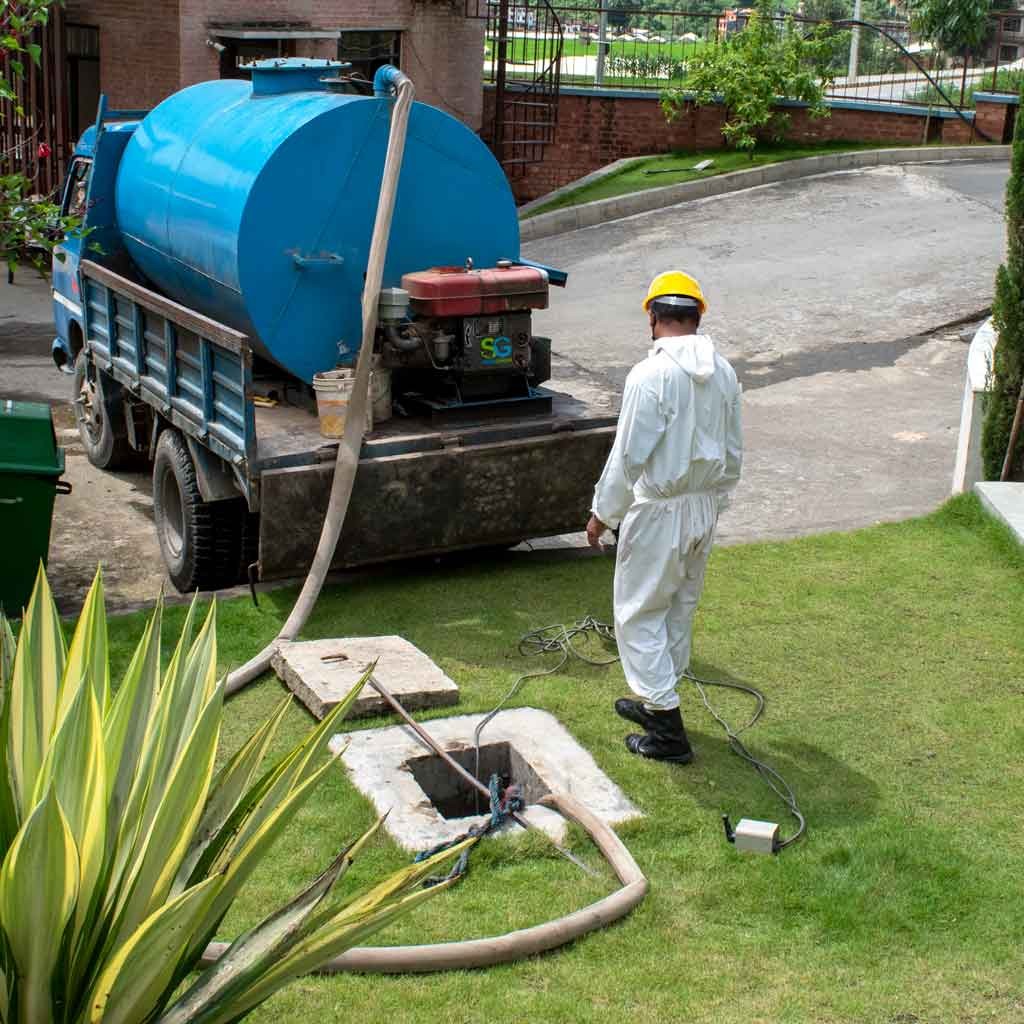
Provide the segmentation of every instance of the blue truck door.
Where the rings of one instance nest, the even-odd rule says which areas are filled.
[[[55,250],[52,265],[52,295],[54,303],[54,318],[57,336],[54,340],[52,354],[57,365],[68,372],[72,369],[76,352],[84,338],[83,314],[79,280],[79,265],[86,240],[70,236],[65,238]],[[62,215],[79,217],[84,221],[86,217],[93,159],[85,157],[76,157],[71,164],[65,184],[61,207]]]

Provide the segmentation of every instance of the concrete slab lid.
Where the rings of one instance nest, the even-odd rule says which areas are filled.
[[[1020,543],[1024,545],[1024,482],[1004,481],[979,481],[974,484],[974,490],[989,513],[1008,527]]]
[[[355,685],[370,663],[377,661],[374,678],[389,690],[411,711],[457,704],[459,696],[458,687],[428,655],[404,638],[392,635],[376,637],[353,637],[282,643],[272,659],[272,667],[286,685],[318,719],[322,719]],[[367,685],[349,713],[349,719],[388,712],[388,706],[376,691]]]
[[[399,844],[416,853],[455,838],[483,820],[483,816],[447,819],[435,808],[407,766],[410,761],[430,754],[411,730],[403,725],[334,735],[329,748],[339,756],[355,786],[370,799],[379,814],[389,813],[384,827]],[[614,825],[643,815],[624,793],[598,766],[592,756],[551,713],[531,707],[501,711],[488,725],[481,738],[483,745],[509,743],[549,790],[559,790],[571,794],[602,820]],[[467,715],[432,720],[423,724],[431,736],[446,750],[473,748],[473,732],[484,715]],[[567,823],[558,813],[533,804],[526,809],[523,817],[561,842]],[[512,824],[502,834],[522,831]]]

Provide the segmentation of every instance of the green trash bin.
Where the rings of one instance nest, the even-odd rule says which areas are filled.
[[[47,561],[55,492],[70,493],[70,483],[58,480],[64,470],[64,450],[57,446],[51,411],[48,405],[0,398],[0,567],[0,604],[9,618],[19,617],[30,596],[40,564]]]

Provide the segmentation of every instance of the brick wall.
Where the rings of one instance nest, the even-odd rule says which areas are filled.
[[[386,28],[402,30],[403,66],[416,83],[418,98],[446,110],[478,130],[482,106],[480,84],[484,21],[466,17],[465,5],[433,0],[262,0],[257,5],[248,0],[151,0],[143,5],[134,0],[68,0],[68,20],[100,28],[100,85],[115,107],[150,107],[183,86],[219,77],[219,55],[207,45],[211,24],[277,21],[306,23],[315,28]],[[334,40],[296,40],[297,55],[336,57]]]
[[[485,28],[485,20],[465,17],[464,3],[448,4],[435,1],[431,3],[415,2],[408,32],[403,38],[402,65],[416,85],[417,98],[448,112],[476,130],[480,130],[483,102],[480,84],[482,68]]]
[[[677,150],[694,152],[719,148],[725,144],[720,132],[725,113],[718,107],[696,108],[689,103],[675,122],[667,124],[656,97],[607,96],[564,92],[559,101],[559,124],[555,142],[547,148],[544,161],[512,176],[513,189],[520,203],[534,199],[621,158]],[[917,144],[924,142],[927,121],[928,140],[955,144],[971,142],[971,128],[958,118],[931,118],[908,112],[873,111],[842,107],[833,108],[830,118],[812,119],[804,108],[794,107],[785,110],[791,118],[787,138],[799,142],[844,141]],[[488,88],[484,93],[484,136],[493,119],[494,91]]]
[[[115,108],[147,108],[155,105],[178,87],[179,45],[179,0],[151,0],[143,7],[135,0],[68,0],[67,21],[98,27],[100,52],[100,86]]]
[[[1009,143],[1012,139],[1018,106],[1017,96],[997,97],[987,100],[976,95],[976,122],[979,128],[995,141]]]

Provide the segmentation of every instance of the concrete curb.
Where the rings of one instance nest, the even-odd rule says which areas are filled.
[[[908,147],[823,155],[782,162],[764,167],[731,172],[695,181],[655,188],[557,210],[521,221],[520,236],[523,243],[690,201],[733,192],[768,184],[865,167],[959,161],[1009,161],[1011,146],[978,144],[974,145],[939,147]],[[623,163],[618,162],[581,180],[597,179]],[[570,187],[580,187],[578,181]]]
[[[657,156],[663,156],[667,154],[642,154],[640,155],[619,159],[523,205],[517,208],[520,218],[534,209],[616,173],[623,168],[640,160],[650,159]],[[695,153],[694,160],[699,159]]]

